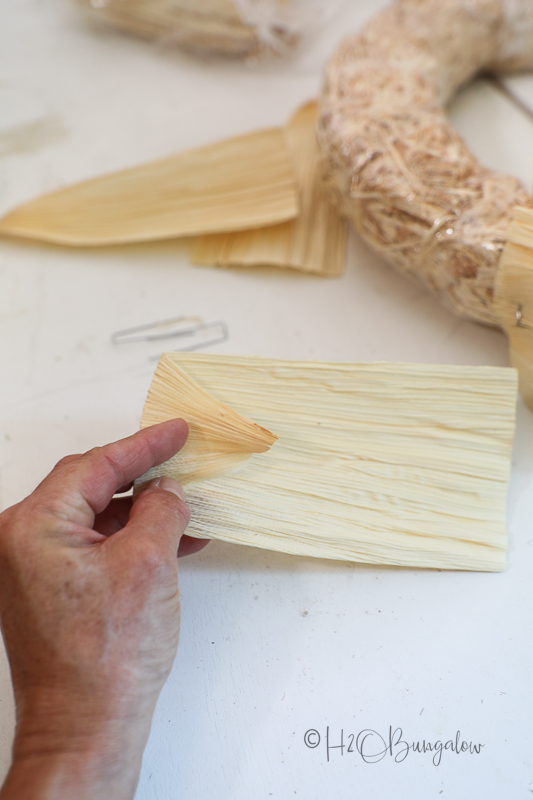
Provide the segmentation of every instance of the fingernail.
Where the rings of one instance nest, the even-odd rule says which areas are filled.
[[[176,481],[170,478],[165,477],[160,480],[159,484],[159,488],[177,495],[180,499],[185,500],[185,494],[184,490],[180,484]]]

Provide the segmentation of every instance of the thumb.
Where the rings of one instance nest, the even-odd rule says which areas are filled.
[[[158,478],[150,483],[136,499],[130,512],[129,520],[123,531],[129,538],[140,536],[144,541],[151,540],[156,545],[163,546],[168,545],[175,556],[181,538],[190,520],[190,510],[185,500],[185,493],[180,484],[169,478]]]

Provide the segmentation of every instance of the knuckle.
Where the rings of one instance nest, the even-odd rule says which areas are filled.
[[[191,513],[187,504],[178,498],[174,498],[172,502],[168,504],[168,518],[169,524],[176,526],[182,533],[186,528],[190,521]]]
[[[191,516],[191,511],[189,507],[185,501],[178,499],[177,507],[175,509],[182,525],[185,527],[189,524]]]
[[[139,568],[144,577],[155,580],[163,580],[170,576],[174,571],[173,566],[169,562],[168,554],[159,546],[153,543],[147,543],[143,548],[139,564]]]
[[[59,460],[56,464],[53,470],[60,469],[65,467],[74,461],[80,458],[80,454],[72,454],[64,457]]]
[[[28,511],[37,517],[35,529],[43,528],[45,520],[52,521],[56,524],[69,521],[73,514],[79,515],[86,513],[86,505],[82,495],[77,492],[67,490],[55,483],[47,486],[46,491],[42,490],[37,494],[28,498]]]
[[[190,520],[190,510],[186,502],[177,496],[167,491],[159,489],[152,489],[141,494],[136,502],[154,504],[157,508],[157,515],[160,520],[161,524],[171,526],[177,525],[181,528],[186,527]]]

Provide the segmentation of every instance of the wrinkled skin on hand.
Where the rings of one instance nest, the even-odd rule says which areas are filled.
[[[112,497],[151,467],[168,459],[184,445],[188,431],[184,421],[175,420],[144,430],[120,442],[63,459],[28,498],[0,514],[0,619],[13,679],[17,719],[13,767],[0,798],[47,797],[61,789],[61,797],[132,797],[156,701],[174,661],[179,635],[178,547],[181,555],[199,550],[206,542],[182,536],[190,517],[181,487],[169,478],[155,481],[135,500]],[[57,763],[49,782],[51,794],[36,794],[24,784],[24,774],[16,767],[23,762],[44,775],[40,783],[46,788],[49,763]],[[75,772],[73,795],[67,788]]]

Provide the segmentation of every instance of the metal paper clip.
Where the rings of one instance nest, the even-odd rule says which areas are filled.
[[[112,334],[111,339],[113,343],[119,345],[140,342],[148,342],[180,337],[189,337],[193,340],[181,347],[175,348],[173,352],[180,352],[193,351],[226,341],[230,337],[226,323],[222,321],[218,321],[210,323],[204,323],[201,317],[193,316],[180,316],[174,318],[166,319],[118,331]],[[150,357],[150,360],[159,359],[159,355]]]

